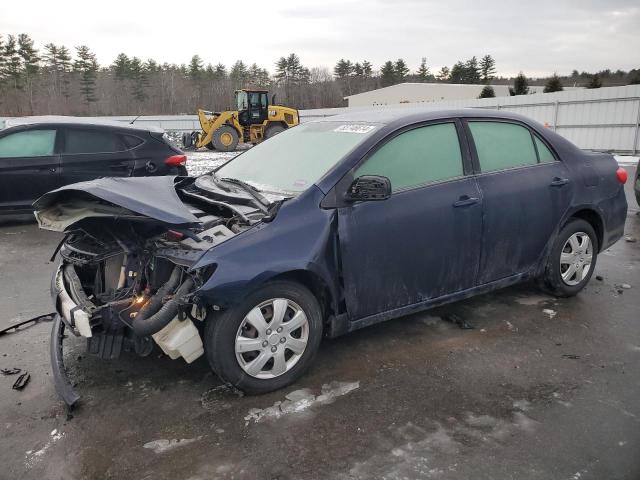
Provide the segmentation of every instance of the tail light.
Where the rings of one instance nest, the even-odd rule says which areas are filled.
[[[187,159],[186,155],[175,155],[168,157],[164,162],[166,165],[171,166],[183,166],[187,163]]]
[[[627,172],[623,167],[619,167],[616,172],[616,176],[618,180],[621,184],[625,184],[628,178],[628,174]]]

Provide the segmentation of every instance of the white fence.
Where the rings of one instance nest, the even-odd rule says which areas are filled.
[[[584,149],[597,150],[637,154],[640,150],[640,84],[630,86],[575,90],[551,93],[544,93],[520,96],[467,100],[458,100],[385,106],[320,109],[300,111],[301,122],[334,115],[356,109],[387,108],[396,108],[400,107],[409,109],[430,107],[441,108],[483,108],[504,110],[525,115],[549,127]],[[196,115],[141,117],[135,123],[158,125],[167,130],[186,131],[199,129],[199,124]],[[131,121],[134,117],[111,117],[114,119]]]
[[[461,100],[406,104],[387,106],[300,110],[301,122],[318,118],[330,116],[356,109],[387,108],[396,108],[400,107],[409,109],[430,107],[443,108],[451,107],[460,108],[464,107],[497,109],[523,114],[553,129],[583,149],[597,150],[637,154],[640,150],[640,84],[630,86],[586,89],[508,97],[468,100]],[[162,116],[142,116],[137,118],[136,123],[143,125],[155,125],[170,131],[190,131],[200,129],[197,115],[180,115]],[[113,120],[130,122],[135,116],[108,117]]]

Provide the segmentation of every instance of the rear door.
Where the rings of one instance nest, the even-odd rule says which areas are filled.
[[[64,185],[104,177],[131,176],[135,166],[134,155],[125,143],[123,136],[113,129],[97,127],[65,127],[64,132],[64,139],[61,158],[61,180]]]
[[[390,179],[393,193],[389,199],[382,201],[358,202],[338,209],[339,236],[346,302],[350,317],[353,320],[414,304],[473,287],[475,282],[480,252],[482,213],[481,197],[474,176],[464,176],[470,169],[466,148],[461,148],[459,141],[459,124],[453,120],[409,128],[386,141],[355,170],[353,177],[365,175],[381,175]]]
[[[478,120],[466,121],[479,186],[482,193],[484,213],[481,254],[478,283],[484,284],[517,274],[528,272],[537,265],[560,219],[570,204],[573,187],[568,169],[556,156],[548,145],[526,125],[506,120]]]
[[[60,186],[60,157],[56,152],[57,132],[56,128],[32,127],[13,132],[4,132],[0,137],[0,209],[7,211],[30,209],[33,202],[43,194]]]

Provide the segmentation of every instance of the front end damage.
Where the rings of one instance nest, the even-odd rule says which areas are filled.
[[[251,197],[236,199],[230,191],[217,193],[198,189],[192,179],[180,185],[166,184],[161,188],[170,187],[160,202],[143,202],[152,193],[138,191],[136,179],[128,179],[123,191],[122,179],[118,179],[119,197],[115,205],[109,178],[102,179],[97,190],[94,181],[76,185],[49,194],[35,203],[36,215],[41,227],[65,232],[65,237],[59,248],[59,262],[52,281],[51,290],[57,313],[51,336],[51,361],[57,392],[70,407],[80,399],[65,374],[62,351],[66,331],[86,339],[88,352],[104,359],[117,359],[124,350],[143,356],[150,355],[155,343],[172,359],[182,358],[190,364],[205,352],[200,333],[209,308],[196,294],[215,270],[214,265],[196,269],[191,268],[204,252],[249,228],[266,216],[263,208],[253,207]],[[170,220],[162,216],[170,209],[173,216]],[[162,201],[173,203],[163,209]]]

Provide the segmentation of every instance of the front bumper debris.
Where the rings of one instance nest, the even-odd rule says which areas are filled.
[[[87,338],[92,336],[90,321],[91,313],[86,311],[80,306],[76,302],[67,290],[64,280],[62,263],[58,269],[54,278],[53,293],[55,302],[57,306],[58,313],[62,316],[66,324],[72,328],[74,334],[79,334]]]
[[[75,390],[71,384],[65,370],[63,359],[63,341],[65,337],[65,324],[59,315],[55,315],[54,322],[51,334],[50,349],[51,362],[55,388],[56,392],[70,408],[74,406],[80,398],[79,394]]]

